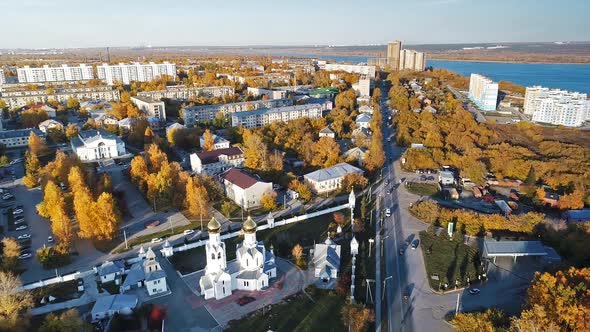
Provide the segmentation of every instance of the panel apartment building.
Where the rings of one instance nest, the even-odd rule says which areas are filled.
[[[161,101],[154,100],[150,98],[139,96],[134,96],[136,97],[131,97],[131,101],[143,112],[150,117],[154,117],[158,118],[162,120],[166,120],[165,103]]]
[[[97,73],[98,79],[105,81],[108,85],[112,85],[118,81],[124,84],[129,84],[133,81],[144,82],[150,81],[163,75],[167,75],[173,78],[176,78],[176,64],[167,62],[159,64],[152,62],[146,64],[136,63],[126,64],[122,63],[115,65],[111,65],[104,63],[97,67]]]
[[[358,65],[346,64],[330,63],[326,63],[323,67],[324,70],[329,71],[344,71],[349,73],[353,73],[367,76],[373,79],[375,78],[375,66],[371,65]]]
[[[274,122],[285,122],[304,117],[311,118],[322,118],[323,106],[320,104],[305,104],[303,105],[298,105],[274,108],[270,109],[261,109],[253,111],[249,111],[233,113],[231,118],[233,127],[241,126],[247,128],[259,128]]]
[[[468,97],[482,110],[487,111],[495,111],[497,106],[498,92],[498,83],[494,82],[490,79],[484,76],[477,74],[472,73],[470,77],[469,93]]]
[[[120,97],[119,91],[109,86],[98,86],[96,87],[59,88],[51,92],[45,89],[43,90],[4,90],[0,92],[0,99],[4,100],[9,108],[15,108],[23,106],[29,103],[46,103],[50,100],[55,100],[59,102],[66,102],[70,97],[81,101],[86,100],[119,101]]]
[[[546,123],[571,127],[581,127],[585,121],[590,121],[590,101],[587,100],[587,95],[583,93],[564,91],[566,90],[552,89],[537,86],[526,88],[524,107],[524,113],[532,116],[532,121],[542,123]]]
[[[293,105],[293,99],[274,99],[272,100],[264,100],[244,102],[224,104],[203,105],[185,108],[182,109],[182,117],[186,126],[192,126],[200,122],[205,122],[214,120],[217,113],[222,112],[226,117],[230,114],[238,112],[251,111],[259,109],[263,109],[281,107]]]
[[[92,66],[87,66],[84,64],[74,67],[70,67],[65,64],[58,67],[51,67],[45,64],[43,67],[33,68],[26,66],[17,69],[18,83],[33,83],[54,82],[77,81],[81,81],[94,79],[94,75]]]
[[[187,100],[200,97],[212,98],[215,97],[220,98],[226,96],[231,96],[235,94],[234,88],[230,86],[193,87],[175,86],[167,86],[166,90],[162,90],[139,92],[137,95],[141,97],[145,97],[157,100],[161,100],[162,98],[175,99],[183,99]]]
[[[395,71],[402,70],[423,71],[425,68],[425,53],[414,50],[406,49],[402,49],[402,41],[394,41],[387,44],[387,54],[385,58],[370,58],[368,62],[371,65],[378,65],[382,67],[387,67]]]

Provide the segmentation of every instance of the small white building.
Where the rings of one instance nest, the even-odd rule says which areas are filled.
[[[360,174],[364,174],[363,170],[346,163],[339,163],[339,164],[312,172],[304,175],[304,181],[311,189],[315,194],[320,194],[333,191],[341,188],[341,184],[342,180],[346,174],[351,174],[355,173]]]
[[[63,130],[63,124],[53,119],[49,119],[40,123],[38,126],[41,131],[46,134],[51,130]]]
[[[181,130],[186,129],[186,126],[183,125],[179,123],[176,122],[166,127],[166,135],[168,136],[171,131],[177,130]]]
[[[244,153],[240,148],[236,147],[228,148],[198,153],[194,153],[190,155],[191,168],[194,173],[201,174],[212,175],[221,173],[228,169],[236,167],[238,168],[242,168],[244,164]]]
[[[372,114],[374,110],[373,108],[367,105],[362,105],[364,106],[359,107],[359,112],[362,113]]]
[[[147,294],[151,296],[163,293],[168,290],[166,282],[166,273],[162,270],[160,265],[156,258],[155,254],[150,247],[144,255],[141,250],[139,256],[145,259],[133,264],[129,270],[123,283],[120,287],[121,293],[134,289],[145,287]]]
[[[162,101],[157,101],[148,97],[138,96],[134,96],[136,97],[131,97],[131,101],[143,112],[150,117],[156,117],[162,120],[166,120],[165,103]]]
[[[94,322],[113,316],[115,314],[125,314],[129,315],[133,313],[133,309],[137,308],[138,302],[138,297],[135,295],[117,294],[106,296],[98,297],[91,311],[91,320]]]
[[[214,143],[214,150],[225,149],[229,148],[230,146],[230,142],[222,137],[218,136],[219,135],[212,134]],[[203,147],[205,142],[204,135],[201,135],[200,140],[200,144],[201,148]]]
[[[439,181],[443,186],[448,185],[454,185],[456,184],[456,180],[453,172],[449,171],[440,171],[439,174]]]
[[[335,138],[335,132],[329,127],[331,126],[327,126],[325,127],[319,131],[319,137],[326,137]]]
[[[98,269],[98,273],[101,283],[116,282],[118,285],[117,280],[125,273],[125,267],[123,262],[119,260],[115,261],[107,261],[102,264]]]
[[[244,209],[250,209],[259,207],[261,204],[261,199],[264,194],[268,192],[272,192],[272,182],[263,182],[252,176],[242,171],[235,168],[233,168],[221,175],[224,184],[226,196]]]
[[[82,161],[95,161],[114,158],[122,156],[126,154],[125,147],[125,143],[120,138],[101,129],[99,130],[88,130],[79,132],[78,137],[72,138],[71,143],[72,151],[77,154]]]
[[[94,119],[96,124],[102,127],[111,126],[118,126],[119,122],[119,121],[115,116],[108,114],[101,114]]]
[[[364,113],[360,113],[362,114],[358,115],[355,121],[358,128],[361,128],[370,129],[370,123],[372,119],[372,117],[370,114]]]
[[[315,244],[314,248],[312,261],[314,266],[314,276],[325,282],[328,282],[333,279],[337,279],[340,267],[341,250],[341,246],[335,243],[328,237],[324,243]]]
[[[354,148],[347,150],[343,155],[344,160],[348,161],[351,160],[358,161],[359,165],[363,165],[364,164],[366,155],[367,155],[368,149],[363,147],[354,147]]]

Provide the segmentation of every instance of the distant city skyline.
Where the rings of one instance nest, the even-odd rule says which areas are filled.
[[[245,46],[352,45],[384,44],[393,40],[400,40],[407,44],[498,43],[515,42],[590,41],[590,21],[586,20],[587,4],[585,0],[570,0],[559,3],[551,0],[498,0],[494,1],[456,0],[422,0],[406,1],[376,0],[367,2],[326,0],[319,2],[307,0],[289,1],[256,0],[248,2],[233,0],[210,2],[183,0],[171,2],[164,0],[141,1],[137,0],[116,1],[104,0],[98,4],[81,6],[77,0],[3,0],[0,5],[5,30],[0,48],[65,48],[145,46]]]

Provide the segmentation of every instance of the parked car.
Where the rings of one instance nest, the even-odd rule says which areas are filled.
[[[194,230],[192,229],[188,229],[184,231],[183,234],[185,235],[189,235],[194,233]]]
[[[50,243],[52,243],[54,240],[52,236],[48,236],[47,242]]]
[[[405,251],[404,248],[400,248],[399,250],[399,254],[400,256],[404,255]]]
[[[19,214],[24,213],[24,210],[23,209],[15,208],[13,211],[13,215],[15,215]]]
[[[19,231],[28,229],[28,225],[26,224],[19,226],[14,230]]]
[[[420,241],[418,240],[420,239],[416,239],[412,242],[411,246],[411,249],[415,250],[418,246]]]
[[[161,238],[153,238],[151,241],[151,243],[158,243],[163,241],[163,239]]]
[[[31,234],[30,234],[26,233],[28,234],[23,234],[18,236],[17,239],[20,240],[24,240],[29,239],[31,238]]]
[[[388,207],[385,212],[386,216],[386,217],[390,217],[391,215],[391,211]]]
[[[32,253],[27,253],[20,255],[19,258],[21,260],[32,258]]]
[[[21,219],[16,219],[14,222],[15,225],[21,224],[25,222],[24,218],[19,218]]]
[[[470,289],[469,290],[469,294],[474,295],[476,295],[480,293],[480,289],[474,288]]]
[[[15,196],[9,193],[7,193],[5,194],[1,197],[5,200],[13,199],[14,197]]]

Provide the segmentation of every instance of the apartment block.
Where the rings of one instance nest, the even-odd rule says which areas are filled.
[[[552,89],[537,86],[526,88],[524,107],[524,113],[531,116],[534,122],[544,123],[574,127],[582,126],[585,121],[590,121],[590,101],[587,100],[587,95],[583,93],[564,91],[566,90]]]
[[[231,118],[233,127],[241,126],[247,128],[259,128],[274,122],[285,122],[303,117],[312,118],[322,118],[323,106],[320,104],[306,104],[304,105],[299,105],[280,107],[269,109],[262,109],[251,111],[233,113]]]
[[[159,64],[152,62],[147,64],[135,63],[128,64],[120,63],[116,65],[110,65],[105,63],[97,67],[97,73],[98,79],[105,81],[108,85],[112,85],[116,82],[121,82],[124,84],[129,84],[133,81],[144,82],[150,81],[158,77],[165,75],[175,78],[176,76],[176,64],[167,62]]]
[[[399,70],[404,70],[423,71],[425,67],[424,53],[413,50],[405,49],[400,52],[400,57]]]
[[[281,107],[293,105],[293,99],[275,99],[271,100],[264,100],[245,102],[222,104],[204,105],[185,108],[182,109],[182,116],[186,126],[194,126],[196,123],[210,121],[214,120],[217,113],[222,112],[226,117],[230,114],[238,112],[251,111],[259,109],[263,109]]]
[[[117,101],[120,99],[119,91],[109,86],[99,86],[95,87],[60,88],[53,90],[26,90],[22,89],[18,90],[4,90],[0,92],[0,99],[4,100],[9,108],[17,108],[32,103],[46,103],[50,100],[55,100],[59,102],[66,102],[70,97],[78,100]]]
[[[473,101],[481,110],[488,111],[494,111],[496,110],[498,95],[498,83],[494,82],[490,79],[484,76],[477,74],[471,74],[470,81],[468,98]]]
[[[35,83],[52,82],[75,81],[81,81],[94,79],[94,75],[92,66],[87,66],[84,64],[80,64],[79,66],[73,67],[63,64],[62,66],[56,67],[51,67],[47,65],[37,68],[32,68],[28,66],[25,66],[21,68],[17,68],[18,83]]]
[[[226,96],[231,96],[235,94],[234,88],[230,86],[193,87],[177,86],[167,86],[166,90],[162,90],[139,92],[137,95],[141,97],[145,97],[157,100],[160,100],[164,98],[173,99],[183,99],[187,100],[200,97],[211,98],[215,97],[220,98]]]
[[[388,43],[387,52],[386,64],[390,65],[391,69],[395,70],[399,70],[400,60],[400,54],[402,50],[402,42],[400,41],[396,41]]]
[[[142,111],[146,114],[151,117],[156,117],[162,120],[166,120],[165,105],[163,101],[157,101],[150,98],[139,96],[131,97],[131,101]]]
[[[6,82],[6,80],[3,69],[0,66],[0,85],[5,84]]]
[[[326,63],[323,69],[327,71],[344,71],[350,73],[365,75],[371,78],[375,78],[375,66],[365,65],[337,64],[339,63]]]

